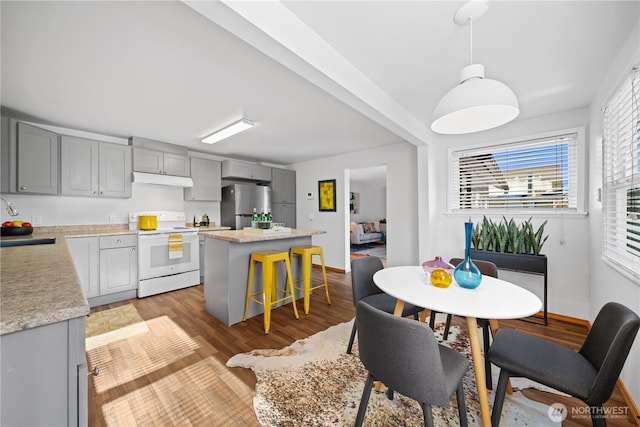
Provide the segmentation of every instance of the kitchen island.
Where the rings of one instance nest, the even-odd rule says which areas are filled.
[[[295,246],[312,244],[312,236],[326,232],[318,230],[293,229],[289,232],[265,234],[258,230],[235,230],[199,233],[205,237],[205,263],[204,294],[207,312],[229,326],[242,321],[244,312],[250,257],[252,252],[270,249],[288,251],[290,247]],[[253,290],[259,290],[262,286],[260,263],[257,263],[254,275]],[[263,313],[262,305],[250,303],[248,317],[256,316]],[[278,265],[278,287],[283,289],[286,275],[284,265]],[[301,270],[298,258],[291,267],[294,278],[298,278]],[[296,298],[302,298],[302,292],[296,291]]]

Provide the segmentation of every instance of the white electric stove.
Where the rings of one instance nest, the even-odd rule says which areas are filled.
[[[137,295],[140,298],[200,284],[199,259],[199,246],[198,229],[185,226],[186,217],[184,212],[168,211],[146,211],[129,213],[129,230],[138,230],[138,267],[139,279]],[[138,224],[140,215],[157,215],[157,230],[139,230]],[[171,251],[169,243],[171,239],[173,245]]]

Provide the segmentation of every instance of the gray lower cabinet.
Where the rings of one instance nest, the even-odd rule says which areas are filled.
[[[192,157],[190,160],[191,177],[193,182],[193,188],[184,188],[184,200],[193,201],[221,201],[221,162],[207,159]]]
[[[131,174],[132,170],[131,147],[123,145],[102,142],[84,138],[62,135],[60,148],[61,154],[61,194],[75,196],[108,197],[121,197],[126,198],[131,197]]]
[[[65,238],[73,259],[76,270],[86,297],[91,307],[107,304],[136,297],[138,280],[137,235],[110,235],[108,236],[73,237]]]
[[[0,426],[86,426],[88,422],[88,395],[87,368],[85,350],[85,317],[81,317],[0,336],[1,396]]]
[[[287,227],[296,228],[296,205],[288,203],[273,203],[272,206],[273,222],[279,223],[283,223]]]
[[[16,147],[17,165],[17,184],[16,189],[17,193],[47,194],[54,195],[58,194],[58,137],[56,133],[23,123],[17,122],[17,143]]]
[[[73,259],[78,276],[82,285],[84,294],[87,299],[100,296],[99,277],[99,244],[98,237],[78,237],[76,238],[67,238],[66,241]]]
[[[103,295],[138,289],[138,273],[137,236],[133,235],[119,235],[117,236],[101,236],[99,239],[100,251],[99,267],[100,273],[100,294]]]
[[[199,254],[200,276],[200,282],[204,284],[205,268],[205,237],[203,236],[199,236]]]

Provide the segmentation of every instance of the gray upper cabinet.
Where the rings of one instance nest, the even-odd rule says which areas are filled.
[[[61,140],[61,195],[90,196],[98,196],[99,164],[99,146],[98,141],[62,135]]]
[[[133,170],[137,172],[141,172],[179,176],[189,177],[190,173],[190,164],[188,156],[144,148],[133,147]]]
[[[101,197],[131,198],[132,155],[130,146],[100,142],[99,153],[99,193]]]
[[[133,170],[137,172],[144,172],[149,173],[162,174],[164,170],[164,153],[160,151],[140,148],[133,148]]]
[[[217,161],[192,157],[190,160],[191,177],[193,181],[193,188],[184,188],[184,200],[201,201],[221,201],[221,163]]]
[[[49,194],[54,195],[58,194],[58,134],[20,122],[17,125],[17,184],[16,189],[17,193]]]
[[[277,168],[272,168],[272,179],[271,183],[272,191],[272,205],[273,217],[275,222],[284,223],[286,227],[296,228],[296,171]]]
[[[296,203],[296,172],[292,170],[272,168],[272,178],[271,182],[272,190],[272,201],[275,203]]]
[[[270,182],[272,179],[272,168],[248,162],[236,160],[226,160],[222,162],[222,178],[240,179],[265,182]]]
[[[131,197],[131,172],[132,168],[131,153],[131,148],[128,146],[97,141],[84,138],[62,135],[61,140],[61,195],[101,197],[119,197],[126,198]]]
[[[267,182],[271,181],[272,177],[272,168],[260,165],[252,165],[252,177],[254,180]]]
[[[0,181],[0,193],[10,193],[10,181],[11,171],[9,140],[9,117],[2,117],[0,127],[0,172],[1,176]]]
[[[189,157],[171,153],[164,153],[164,173],[168,175],[182,176],[186,177],[190,176],[190,161]]]

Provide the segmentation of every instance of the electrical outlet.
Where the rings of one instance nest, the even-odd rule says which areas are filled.
[[[31,221],[32,225],[41,225],[42,223],[42,217],[38,215],[35,215],[31,217]]]
[[[109,218],[110,224],[116,224],[117,222],[117,215],[111,214]]]

